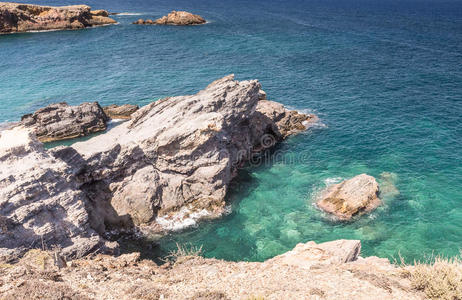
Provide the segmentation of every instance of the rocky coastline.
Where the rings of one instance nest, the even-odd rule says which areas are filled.
[[[109,13],[104,10],[91,10],[91,7],[84,5],[63,6],[61,7],[45,6],[7,2],[0,2],[0,34],[14,33],[35,31],[52,30],[75,30],[90,27],[107,25],[116,23],[116,21],[109,17]]]
[[[445,299],[454,299],[462,290],[460,284],[451,289],[445,286],[459,279],[460,261],[439,261],[439,266],[399,266],[377,257],[360,257],[361,242],[353,240],[339,240],[318,244],[311,242],[297,245],[293,250],[263,262],[231,262],[200,257],[200,249],[180,247],[159,265],[150,260],[142,260],[137,252],[121,254],[118,242],[111,241],[111,234],[123,232],[142,235],[163,234],[173,229],[164,223],[180,221],[184,218],[217,218],[223,214],[228,187],[242,164],[288,137],[303,131],[317,121],[317,117],[286,109],[282,104],[267,99],[258,80],[238,81],[231,75],[213,82],[195,95],[164,98],[140,108],[130,105],[101,107],[97,102],[72,106],[62,103],[53,104],[23,118],[18,124],[0,133],[0,299],[314,299],[415,299],[432,298],[440,287]],[[373,177],[363,174],[329,187],[322,193],[317,206],[343,220],[371,211],[381,203],[378,185]],[[128,120],[111,130],[89,140],[46,150],[42,143],[67,128],[66,134],[80,136],[105,128],[109,116]],[[384,193],[397,193],[396,188],[389,182]],[[385,173],[381,176],[391,183],[393,174]]]
[[[163,233],[171,229],[158,220],[173,219],[187,209],[187,217],[199,219],[220,217],[225,211],[225,196],[238,167],[255,155],[273,146],[287,137],[303,130],[318,119],[313,115],[306,115],[288,110],[278,103],[268,100],[257,80],[237,81],[230,75],[214,82],[195,95],[165,98],[144,106],[132,114],[130,120],[90,140],[46,150],[37,139],[37,135],[46,141],[64,128],[72,129],[72,134],[78,136],[104,128],[104,122],[95,122],[93,116],[99,116],[96,120],[107,118],[98,103],[85,103],[74,108],[62,103],[49,106],[23,118],[19,126],[0,132],[0,210],[4,233],[0,238],[0,258],[17,258],[31,248],[60,247],[66,257],[81,257],[94,251],[113,252],[118,248],[103,238],[113,231],[134,231],[144,233]]]

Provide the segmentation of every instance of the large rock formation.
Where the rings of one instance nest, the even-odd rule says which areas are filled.
[[[139,108],[137,105],[126,104],[122,105],[117,105],[113,104],[115,105],[111,105],[103,107],[103,109],[105,113],[109,118],[114,119],[130,119],[132,114],[136,112]]]
[[[91,252],[103,249],[105,241],[90,227],[89,218],[86,208],[87,199],[75,180],[73,170],[67,163],[53,157],[52,153],[45,151],[42,144],[27,130],[19,127],[1,132],[0,143],[0,258],[14,258],[30,248],[50,249],[56,246],[62,248],[64,256],[80,257]]]
[[[39,140],[43,142],[48,142],[73,138],[85,136],[97,132],[105,130],[108,118],[101,107],[97,102],[89,103],[84,103],[78,106],[69,106],[66,102],[52,104],[33,113],[23,116],[19,124],[27,128],[31,128]]]
[[[272,102],[262,100],[260,83],[256,80],[237,82],[231,75],[212,83],[204,90],[195,95],[166,98],[143,107],[133,114],[131,120],[85,142],[76,143],[70,147],[59,147],[46,151],[24,126],[1,132],[0,173],[0,210],[5,230],[10,235],[4,235],[0,241],[0,250],[7,253],[12,249],[42,246],[36,240],[43,238],[46,245],[57,245],[64,248],[85,250],[74,251],[77,255],[102,248],[102,240],[94,231],[102,235],[113,230],[139,228],[155,232],[170,229],[166,224],[170,219],[182,221],[178,214],[185,218],[219,217],[224,211],[225,197],[230,183],[240,165],[257,153],[272,146],[290,133],[302,129],[301,122],[315,120],[314,116],[297,117],[293,122],[283,122],[294,128],[279,127],[281,114],[283,119],[294,114],[288,111],[271,113]],[[42,118],[26,117],[42,124],[60,124],[59,110],[52,107],[39,114]],[[48,126],[47,134],[52,136],[63,129],[74,126],[75,121],[59,125]]]
[[[70,261],[66,263],[59,259],[59,252],[30,251],[18,264],[0,266],[0,298],[5,299],[155,299],[326,299],[424,299],[423,295],[413,288],[412,276],[401,276],[413,272],[390,264],[388,260],[372,257],[364,258],[358,257],[359,241],[335,241],[330,243],[317,244],[313,242],[297,246],[296,250],[262,263],[258,262],[230,262],[214,259],[206,259],[194,255],[178,256],[175,261],[159,266],[148,260],[140,260],[140,253],[125,254],[118,257],[103,255]],[[445,277],[446,272],[440,272],[430,280],[439,282]],[[455,282],[451,287],[461,285]]]
[[[116,21],[108,17],[107,11],[100,10],[92,12],[90,7],[85,5],[80,5],[57,7],[15,3],[3,2],[0,5],[0,33],[10,33],[43,30],[52,30],[81,29],[87,27],[97,26],[116,23]]]
[[[311,116],[299,117],[297,122],[284,122],[284,126],[291,124],[291,128],[278,126],[281,116],[288,118],[293,114],[278,105],[278,113],[270,113],[274,103],[262,100],[263,105],[260,104],[260,84],[256,80],[237,82],[231,75],[210,84],[206,89],[193,96],[183,96],[163,99],[141,108],[132,117],[131,121],[125,123],[104,134],[85,142],[76,143],[72,146],[87,164],[79,176],[81,181],[90,184],[92,202],[97,206],[109,202],[119,216],[129,216],[136,225],[151,224],[158,217],[167,217],[186,208],[189,215],[215,217],[221,215],[224,210],[226,192],[238,166],[256,152],[272,146],[290,133],[304,129],[302,122],[316,119]]]
[[[322,192],[320,199],[317,203],[318,207],[329,213],[333,214],[341,220],[350,220],[353,216],[363,214],[372,211],[382,203],[378,196],[379,192],[379,187],[374,177],[365,174],[361,174],[353,178],[331,186]]]
[[[146,20],[140,19],[134,22],[133,24],[144,25],[178,25],[182,26],[187,25],[196,25],[205,24],[206,20],[200,16],[188,12],[182,11],[173,11],[167,15],[155,20],[154,21],[150,19]]]

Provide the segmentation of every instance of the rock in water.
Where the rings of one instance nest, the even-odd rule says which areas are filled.
[[[52,249],[55,245],[61,247],[65,256],[72,257],[79,257],[104,248],[105,242],[90,226],[89,216],[86,209],[87,199],[74,179],[74,170],[65,162],[55,158],[48,152],[42,146],[29,131],[20,126],[10,130],[2,131],[0,139],[0,259],[10,259],[22,254],[30,248]]]
[[[196,25],[205,24],[206,20],[200,16],[188,12],[182,11],[173,11],[167,15],[155,20],[148,19],[146,20],[140,19],[132,23],[134,24],[141,25],[182,25],[180,26],[189,25]]]
[[[95,137],[88,141],[77,143],[72,146],[86,161],[85,171],[80,174],[82,180],[89,183],[93,198],[92,203],[100,204],[109,202],[118,215],[129,215],[136,225],[152,223],[158,217],[166,217],[183,209],[189,216],[212,217],[219,216],[224,210],[226,192],[238,166],[252,155],[253,151],[273,146],[279,140],[301,128],[278,128],[279,118],[293,114],[280,105],[278,113],[271,113],[272,107],[267,101],[259,105],[261,83],[255,80],[237,82],[232,75],[213,82],[204,90],[193,96],[183,96],[163,99],[141,108],[132,115],[131,121],[122,124],[103,135]],[[306,116],[302,119],[313,118]]]
[[[3,2],[0,5],[0,33],[10,33],[43,30],[55,30],[78,29],[89,27],[116,23],[116,21],[108,17],[108,12],[103,10],[91,11],[91,7],[84,5],[80,5],[57,7],[15,3]]]
[[[341,220],[350,220],[353,216],[363,214],[372,211],[382,203],[378,196],[379,192],[379,187],[374,177],[365,174],[361,174],[353,178],[331,186],[322,192],[320,199],[317,203],[318,207],[329,213],[333,214]]]
[[[89,134],[106,130],[107,117],[103,110],[97,102],[89,103],[84,103],[78,106],[69,106],[66,102],[53,104],[38,110],[34,113],[23,116],[19,124],[27,128],[31,128],[41,142],[48,142],[73,138],[85,136]]]
[[[165,16],[154,21],[153,23],[157,25],[196,25],[205,24],[206,20],[200,16],[184,11],[173,11],[166,16]]]
[[[132,114],[136,112],[139,108],[137,105],[123,104],[125,105],[114,105],[116,104],[104,107],[103,108],[103,109],[105,113],[109,118],[114,119],[130,119]]]

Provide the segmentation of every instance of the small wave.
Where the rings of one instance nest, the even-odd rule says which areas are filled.
[[[339,183],[344,179],[340,177],[330,177],[332,178],[328,178],[324,180],[325,187],[326,186],[328,186]]]
[[[145,15],[145,13],[136,13],[128,12],[125,12],[121,13],[115,13],[111,15],[120,16],[138,16]]]
[[[38,33],[47,32],[60,31],[64,29],[50,29],[48,30],[34,30],[26,31],[26,33]]]

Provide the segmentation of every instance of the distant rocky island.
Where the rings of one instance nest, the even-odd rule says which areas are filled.
[[[155,20],[147,19],[148,20],[141,19],[137,20],[132,24],[143,25],[176,25],[180,26],[193,25],[198,25],[205,24],[206,20],[202,17],[185,11],[173,11],[167,15]]]
[[[5,2],[0,2],[0,34],[23,32],[49,30],[73,30],[82,28],[112,24],[117,22],[108,16],[108,12],[104,10],[92,10],[88,5],[78,5],[57,7],[49,6],[42,6],[30,4],[25,4]]]

